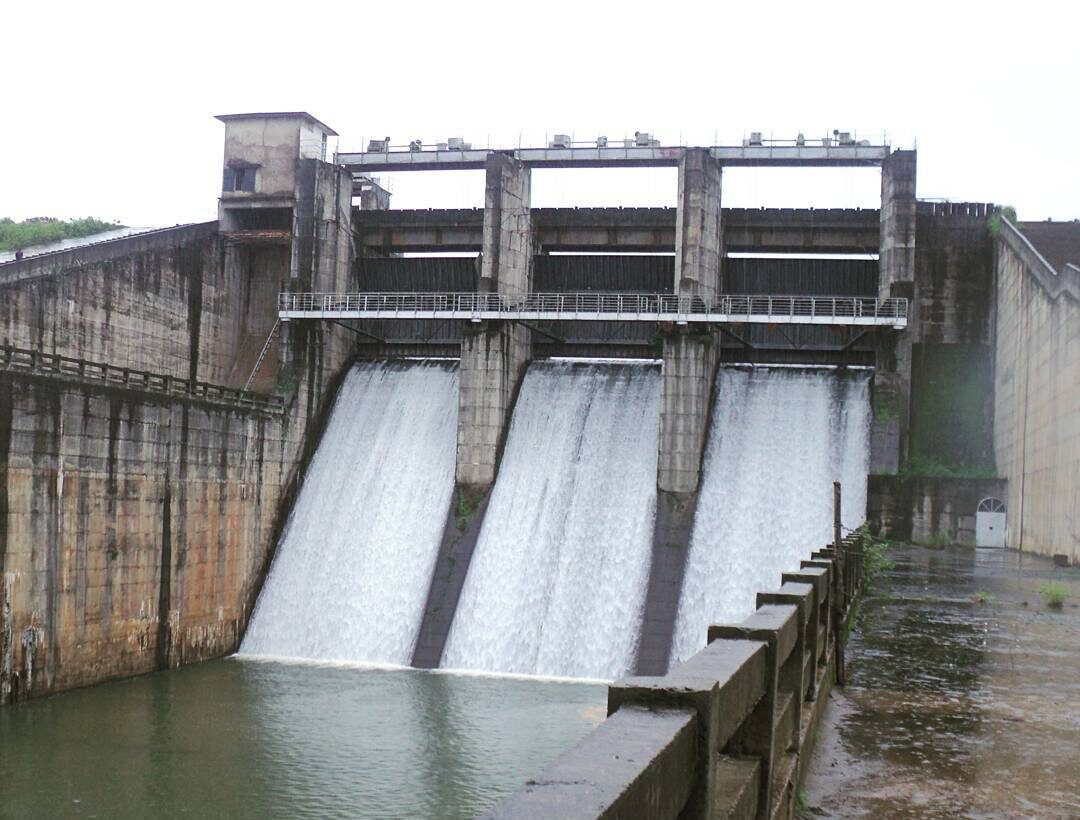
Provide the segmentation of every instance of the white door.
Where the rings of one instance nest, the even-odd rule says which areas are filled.
[[[984,498],[978,505],[976,516],[976,546],[983,547],[1001,548],[1005,547],[1006,516],[1006,508],[1004,503],[997,498]]]

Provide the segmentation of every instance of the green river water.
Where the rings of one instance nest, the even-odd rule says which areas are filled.
[[[0,818],[466,818],[495,805],[603,719],[606,688],[597,684],[279,663],[233,658],[101,685],[0,710]]]

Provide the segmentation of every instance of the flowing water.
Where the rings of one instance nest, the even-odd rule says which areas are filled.
[[[781,572],[793,570],[813,550],[833,541],[832,481],[842,481],[842,523],[855,528],[864,518],[869,450],[869,373],[758,367],[719,369],[710,431],[674,637],[673,661],[685,659],[704,646],[709,623],[740,621],[754,609],[756,591],[779,587]]]
[[[456,365],[428,362],[407,364],[368,363],[355,366],[343,383],[327,428],[309,470],[241,647],[241,653],[246,655],[409,664],[454,484],[458,382]]]
[[[635,652],[649,570],[655,505],[660,376],[654,365],[550,362],[532,364],[527,373],[517,402],[503,459],[441,664],[446,668],[470,668],[501,672],[612,679],[630,668]]]
[[[603,686],[398,670],[392,671],[231,659],[108,683],[0,710],[0,818],[226,818],[258,820],[309,818],[402,818],[472,818],[515,790],[594,727],[606,714]]]

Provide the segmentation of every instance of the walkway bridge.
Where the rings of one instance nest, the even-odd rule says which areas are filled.
[[[306,319],[350,320],[373,319],[409,320],[424,319],[461,320],[472,322],[491,320],[528,321],[620,321],[673,323],[678,325],[736,323],[889,327],[900,331],[907,326],[908,299],[900,298],[756,295],[720,295],[710,300],[699,297],[657,294],[593,293],[533,293],[517,295],[467,292],[433,293],[284,293],[279,294],[279,318],[283,321]]]

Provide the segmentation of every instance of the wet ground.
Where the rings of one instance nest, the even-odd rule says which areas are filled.
[[[832,690],[804,788],[802,817],[949,818],[1080,818],[1080,568],[1056,568],[1050,560],[1013,551],[954,548],[938,550],[907,546],[889,551],[895,567],[882,574],[863,601],[847,649],[848,686]],[[1063,587],[1068,595],[1061,610],[1049,607],[1041,590],[1051,582]]]

